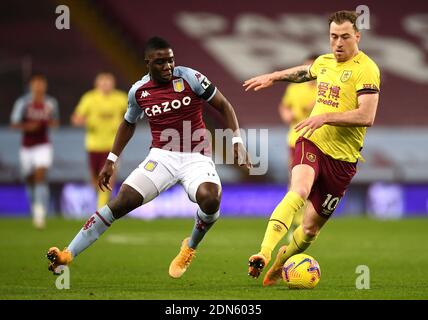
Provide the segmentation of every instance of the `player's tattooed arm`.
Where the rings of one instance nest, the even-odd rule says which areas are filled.
[[[309,69],[310,66],[304,65],[278,72],[277,80],[280,81],[286,81],[290,82],[299,83],[310,81],[316,79],[316,77],[313,77],[310,72]]]
[[[309,81],[316,79],[309,71],[310,65],[302,65],[296,67],[284,70],[258,76],[245,81],[243,85],[246,91],[253,89],[255,91],[272,86],[274,82],[281,81],[285,81],[299,83]]]

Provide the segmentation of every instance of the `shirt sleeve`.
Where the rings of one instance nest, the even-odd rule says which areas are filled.
[[[55,98],[51,97],[49,97],[49,103],[51,104],[52,108],[51,119],[59,121],[59,111],[58,102]]]
[[[90,101],[91,99],[89,93],[85,93],[81,98],[74,112],[78,115],[81,116],[87,116],[89,112],[90,108]]]
[[[12,124],[18,124],[22,122],[24,117],[25,109],[25,105],[26,105],[24,97],[20,97],[15,103],[11,114],[11,118],[10,120]]]
[[[181,74],[180,76],[184,78],[189,84],[194,92],[200,97],[209,102],[215,95],[217,89],[206,76],[199,72],[193,69],[185,67],[179,67]]]
[[[137,103],[136,99],[135,94],[139,86],[135,85],[130,89],[130,90],[128,94],[128,105],[127,110],[124,116],[124,118],[127,122],[131,123],[135,123],[141,118],[144,116],[140,107]]]
[[[380,90],[380,72],[377,66],[373,63],[374,64],[369,64],[364,68],[360,72],[357,78],[356,83],[356,89],[357,95],[365,94],[378,93]]]
[[[321,58],[321,56],[315,60],[309,68],[309,72],[312,76],[316,78],[318,75],[320,66],[319,66]]]

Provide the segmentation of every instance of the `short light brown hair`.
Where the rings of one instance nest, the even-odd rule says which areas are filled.
[[[359,33],[359,30],[356,24],[357,19],[359,15],[357,12],[353,11],[341,10],[343,11],[338,11],[329,16],[328,23],[329,27],[333,21],[334,22],[339,25],[347,21],[351,22],[355,31]]]

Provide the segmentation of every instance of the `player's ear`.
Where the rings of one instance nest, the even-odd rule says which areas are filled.
[[[360,42],[361,36],[361,34],[358,30],[355,34],[357,42],[358,44]]]

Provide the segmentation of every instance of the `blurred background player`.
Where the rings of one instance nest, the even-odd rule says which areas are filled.
[[[310,67],[304,65],[256,77],[245,82],[246,90],[253,89],[258,90],[272,86],[276,81],[303,82],[317,79],[317,100],[310,117],[302,121],[294,127],[302,136],[297,140],[291,179],[290,189],[271,215],[259,253],[252,255],[249,259],[249,275],[256,279],[270,260],[272,251],[287,232],[295,213],[306,205],[302,223],[293,233],[293,238],[289,245],[281,247],[273,264],[264,277],[263,285],[274,285],[281,277],[281,272],[284,262],[293,255],[305,251],[316,239],[321,229],[333,213],[355,174],[366,131],[374,122],[379,99],[380,73],[376,63],[358,48],[361,35],[356,24],[358,13],[350,11],[340,11],[331,15],[328,20],[331,54],[320,55]]]
[[[281,119],[288,127],[288,145],[289,159],[288,163],[289,179],[290,180],[296,140],[298,139],[299,134],[294,128],[299,122],[309,117],[315,103],[317,91],[316,81],[310,81],[302,83],[292,83],[287,86],[278,109]],[[295,214],[291,225],[287,234],[287,242],[291,241],[293,231],[301,223],[304,210],[304,207]],[[302,64],[310,66],[318,56],[314,55],[310,55]]]
[[[177,183],[181,183],[190,200],[198,204],[194,226],[190,236],[183,240],[180,251],[170,264],[169,275],[174,278],[180,278],[188,268],[194,256],[198,245],[220,216],[220,201],[222,192],[220,179],[211,158],[211,142],[208,137],[202,114],[204,100],[222,115],[227,128],[232,130],[234,135],[232,139],[234,159],[241,165],[250,168],[249,158],[241,139],[238,122],[233,107],[216,87],[202,73],[187,67],[175,66],[175,58],[170,45],[163,39],[155,37],[147,41],[145,49],[145,59],[149,73],[133,85],[129,92],[128,109],[117,132],[113,146],[98,179],[98,184],[101,189],[106,188],[111,190],[110,180],[115,170],[115,163],[125,147],[134,134],[136,125],[142,114],[148,117],[152,135],[152,142],[150,152],[144,161],[128,177],[122,185],[117,196],[99,209],[88,220],[66,249],[62,251],[55,247],[49,248],[47,256],[50,261],[49,269],[57,274],[57,267],[68,264],[79,254],[97,240],[115,220],[120,218],[136,208],[151,201],[161,193]]]
[[[98,74],[95,79],[94,89],[84,94],[81,98],[76,108],[71,117],[71,122],[74,126],[81,127],[85,127],[86,131],[85,145],[87,152],[91,178],[91,182],[97,192],[97,207],[101,207],[107,203],[111,195],[111,191],[101,192],[97,185],[97,179],[112,146],[116,132],[122,120],[127,107],[127,96],[125,92],[115,89],[115,77],[110,73],[104,72]],[[111,182],[114,187],[115,176],[113,176]]]
[[[20,151],[20,158],[22,173],[26,182],[27,192],[30,200],[31,212],[33,219],[33,223],[36,228],[41,229],[45,227],[47,214],[49,206],[49,187],[47,181],[47,172],[52,164],[53,158],[53,151],[48,132],[50,127],[57,127],[59,124],[59,119],[58,104],[55,98],[47,95],[48,82],[45,76],[40,74],[34,74],[30,80],[30,92],[22,96],[15,102],[11,116],[11,127],[22,131],[22,145]]]

